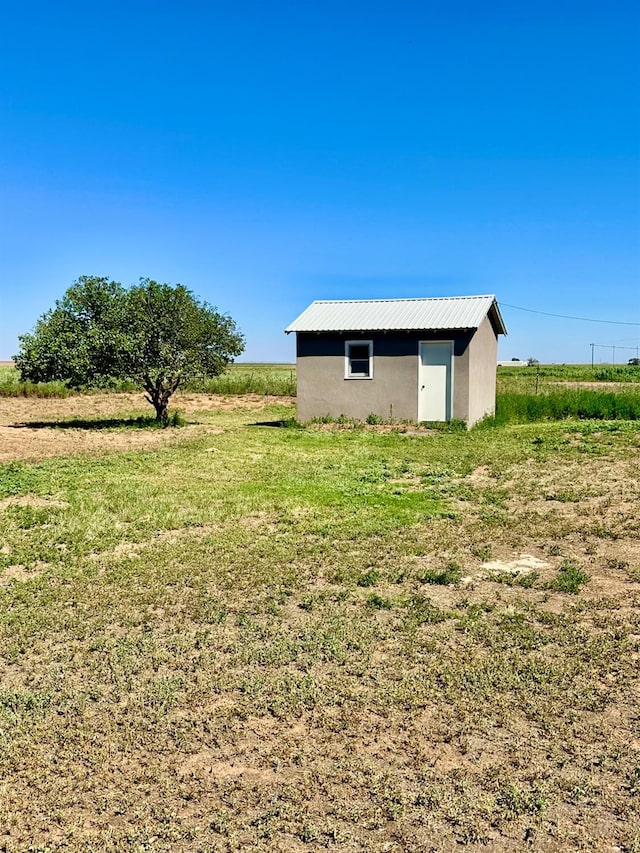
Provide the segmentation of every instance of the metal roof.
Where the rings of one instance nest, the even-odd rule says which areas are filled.
[[[495,295],[490,295],[456,297],[361,300],[316,300],[285,329],[286,334],[293,332],[340,332],[387,331],[476,329],[489,313],[497,334],[507,334]]]

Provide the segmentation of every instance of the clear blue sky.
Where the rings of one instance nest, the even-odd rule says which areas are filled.
[[[82,274],[105,275],[128,285],[143,276],[186,286],[236,320],[248,339],[244,360],[294,360],[294,343],[282,330],[312,299],[404,297],[496,293],[510,333],[500,346],[501,358],[536,356],[543,361],[589,361],[591,343],[640,346],[639,15],[635,1],[425,2],[388,1],[152,2],[0,2],[0,359],[16,353],[17,339]],[[554,319],[505,306],[637,324],[619,326]],[[596,360],[610,359],[611,351],[596,350]],[[618,349],[617,360],[636,354]]]

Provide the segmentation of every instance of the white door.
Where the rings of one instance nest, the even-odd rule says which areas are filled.
[[[453,346],[451,341],[446,342],[421,342],[419,346],[420,352],[418,410],[418,420],[423,421],[448,421],[451,417],[452,377],[452,362]]]

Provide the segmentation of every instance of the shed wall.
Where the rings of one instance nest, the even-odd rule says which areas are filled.
[[[497,337],[488,316],[479,326],[470,343],[468,355],[469,361],[469,385],[468,426],[471,426],[486,416],[494,414],[496,397],[497,352],[498,348]]]
[[[418,420],[418,406],[419,341],[454,340],[453,397],[453,417],[468,420],[470,360],[469,354],[473,331],[451,333],[407,332],[396,333],[297,333],[297,390],[298,420],[305,421],[324,416],[338,417],[343,414],[364,421],[369,414],[376,414],[385,419]],[[373,379],[345,379],[345,342],[354,340],[373,340]]]

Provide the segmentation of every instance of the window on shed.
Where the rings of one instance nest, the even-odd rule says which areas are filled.
[[[372,378],[373,374],[373,346],[372,341],[347,341],[345,344],[345,378],[354,378],[365,379]]]

